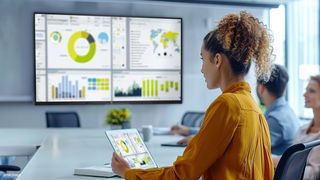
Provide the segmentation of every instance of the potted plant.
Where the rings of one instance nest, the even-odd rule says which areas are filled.
[[[112,109],[107,112],[105,120],[106,124],[107,124],[111,125],[111,129],[125,129],[130,128],[131,111],[127,108],[123,108],[119,109]]]

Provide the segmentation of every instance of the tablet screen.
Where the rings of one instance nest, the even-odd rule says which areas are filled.
[[[124,130],[117,130],[105,131],[106,134],[115,152],[121,155],[128,163],[130,167],[135,168],[153,168],[157,167],[157,166],[142,139],[139,133],[136,129],[126,129]]]

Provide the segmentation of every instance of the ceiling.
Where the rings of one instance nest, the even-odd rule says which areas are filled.
[[[276,8],[281,4],[285,4],[289,2],[298,1],[304,1],[302,0],[93,0],[70,0],[68,1],[83,2],[88,2],[92,3],[101,2],[117,2],[121,3],[122,2],[126,3],[145,2],[157,2],[162,3],[160,2],[177,3],[198,4],[207,4],[220,5],[241,6],[262,7],[272,8]]]
[[[281,4],[286,4],[284,3],[295,1],[299,1],[297,0],[144,0],[147,1],[153,1],[172,2],[190,3],[207,4],[212,4],[229,5],[248,6],[270,7],[277,7]]]

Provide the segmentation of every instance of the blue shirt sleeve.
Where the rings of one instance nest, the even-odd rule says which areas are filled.
[[[279,120],[276,118],[272,116],[268,116],[267,119],[268,125],[269,125],[271,141],[271,145],[272,149],[282,144],[283,139],[282,132],[283,134],[283,129],[281,125],[279,124]]]
[[[193,135],[197,133],[199,131],[200,127],[190,127],[189,130],[189,135]]]

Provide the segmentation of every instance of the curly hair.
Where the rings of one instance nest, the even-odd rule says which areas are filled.
[[[241,74],[247,74],[250,68],[252,60],[255,64],[256,68],[256,72],[257,78],[264,81],[268,81],[273,67],[274,56],[272,53],[273,49],[270,44],[272,40],[272,36],[264,24],[247,12],[241,10],[240,15],[234,14],[229,14],[224,17],[219,23],[216,29],[208,33],[204,38],[204,48],[212,54],[221,53],[225,54],[228,58],[233,71],[236,75]]]

